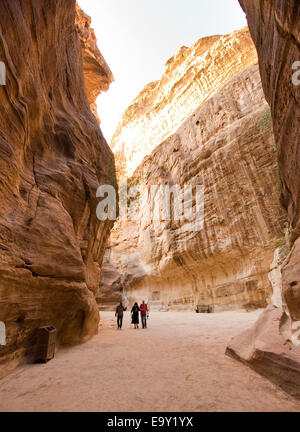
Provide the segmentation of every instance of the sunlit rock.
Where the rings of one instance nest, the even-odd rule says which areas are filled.
[[[204,102],[221,89],[223,85],[227,82],[237,73],[249,66],[257,63],[257,54],[248,30],[245,28],[225,36],[215,36],[203,38],[190,47],[181,47],[177,54],[166,63],[164,74],[160,80],[147,85],[127,109],[120,122],[110,144],[116,156],[117,168],[130,177],[133,172],[142,161],[145,156],[150,154],[158,145],[175,132],[190,115]]]
[[[278,241],[284,241],[284,229],[285,215],[279,203],[280,188],[277,163],[277,156],[269,110],[263,94],[258,66],[254,65],[236,75],[218,92],[196,110],[182,125],[177,132],[158,146],[141,163],[129,181],[130,185],[141,185],[141,195],[153,185],[194,185],[204,185],[204,228],[199,231],[192,231],[188,221],[153,221],[146,205],[138,204],[136,221],[119,221],[113,229],[100,284],[100,304],[110,305],[122,296],[131,303],[136,300],[148,300],[152,308],[167,310],[194,309],[198,305],[211,311],[217,311],[244,308],[248,310],[266,306],[273,294],[268,275]],[[161,199],[158,193],[155,202],[159,204]]]

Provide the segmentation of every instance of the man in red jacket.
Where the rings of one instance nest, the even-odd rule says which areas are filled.
[[[147,318],[148,310],[147,303],[146,305],[144,300],[140,306],[141,316],[142,324],[143,328],[147,328]]]

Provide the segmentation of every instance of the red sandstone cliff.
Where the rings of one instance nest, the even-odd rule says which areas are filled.
[[[136,221],[119,221],[111,233],[110,245],[102,270],[99,301],[108,308],[121,294],[131,304],[135,301],[147,300],[151,306],[166,310],[195,309],[196,305],[215,311],[264,307],[273,295],[268,276],[275,249],[283,236],[285,214],[280,207],[277,156],[269,110],[262,89],[258,66],[254,65],[233,77],[223,88],[197,109],[191,117],[186,120],[176,133],[158,146],[139,166],[130,180],[130,185],[139,185],[141,192],[140,199],[136,199],[138,216]],[[154,220],[149,205],[152,185],[181,185],[204,185],[204,225],[201,231],[193,231],[190,221]],[[154,202],[163,209],[164,196],[157,191]]]
[[[192,115],[196,109],[218,91],[235,75],[249,66],[257,63],[257,54],[247,27],[222,36],[214,36],[202,38],[190,47],[181,47],[177,53],[167,61],[164,72],[160,80],[148,84],[139,94],[126,110],[119,124],[110,144],[116,156],[117,171],[120,171],[120,164],[126,175],[131,176],[146,155],[148,155],[161,143],[176,132],[186,119]]]
[[[95,102],[98,95],[102,92],[108,90],[110,85],[114,79],[113,75],[103,56],[99,50],[97,44],[97,40],[94,31],[91,27],[91,18],[81,10],[79,6],[76,4],[76,25],[81,43],[83,64],[85,84],[88,98],[92,111],[100,123],[97,112],[97,107]]]
[[[300,303],[300,180],[299,172],[300,158],[299,148],[300,124],[300,86],[292,79],[295,72],[293,68],[294,63],[300,61],[300,4],[298,0],[239,0],[247,15],[250,31],[257,48],[258,53],[261,77],[266,98],[270,105],[273,119],[275,139],[278,150],[278,160],[282,185],[281,202],[286,211],[290,227],[290,234],[289,245],[292,249],[282,267],[282,280],[283,308],[269,308],[254,328],[235,339],[229,344],[228,353],[247,363],[298,397],[300,397],[300,341],[299,337]]]
[[[85,341],[97,332],[99,317],[95,297],[99,284],[100,266],[111,224],[99,222],[96,217],[96,189],[102,183],[115,184],[114,158],[90,109],[99,91],[107,88],[112,78],[111,74],[96,46],[96,42],[89,28],[89,20],[84,16],[85,21],[84,30],[79,29],[83,14],[77,19],[77,29],[75,23],[76,8],[75,0],[46,0],[42,2],[9,0],[1,0],[0,5],[0,60],[5,63],[7,70],[7,84],[0,88],[0,198],[1,202],[0,221],[0,321],[5,322],[7,331],[7,345],[0,348],[0,376],[16,365],[28,352],[32,339],[34,329],[42,325],[52,324],[57,327],[59,342],[70,344]],[[82,50],[87,53],[82,57]]]

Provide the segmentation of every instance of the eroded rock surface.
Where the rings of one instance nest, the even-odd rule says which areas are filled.
[[[268,2],[261,2],[257,0],[239,0],[247,15],[250,31],[257,48],[258,53],[261,77],[266,98],[270,105],[273,119],[275,139],[278,150],[280,175],[282,184],[281,203],[286,210],[289,224],[291,251],[281,268],[282,280],[283,307],[274,312],[277,316],[288,317],[288,323],[284,334],[279,341],[275,333],[279,331],[277,326],[275,332],[269,334],[268,357],[273,356],[277,363],[278,383],[293,394],[300,395],[300,367],[299,329],[300,311],[300,219],[299,215],[300,209],[299,145],[300,125],[300,87],[298,79],[299,73],[295,76],[295,62],[300,61],[300,5],[298,0],[275,0]],[[268,367],[265,363],[265,356],[260,356],[255,348],[247,357],[240,348],[241,344],[247,343],[247,335],[242,335],[230,344],[230,353],[241,360],[246,362],[273,379],[273,366]],[[267,320],[266,315],[260,324],[261,328]],[[288,349],[291,340],[294,344],[292,350]],[[255,329],[253,329],[254,337],[256,337]],[[297,383],[298,389],[294,390]]]
[[[96,102],[95,104],[96,99],[101,92],[108,90],[111,83],[113,82],[114,78],[112,73],[97,45],[97,41],[94,30],[91,27],[91,19],[76,3],[76,25],[81,42],[84,74],[84,76],[88,98],[92,111],[100,124],[100,120],[98,116]]]
[[[6,323],[7,345],[0,348],[0,378],[16,365],[28,352],[33,340],[34,329],[43,325],[53,325],[58,329],[58,342],[70,344],[84,341],[97,333],[99,316],[95,298],[99,285],[100,267],[112,223],[100,223],[96,217],[96,189],[101,183],[115,184],[114,158],[89,107],[100,89],[108,85],[107,70],[101,80],[103,64],[100,57],[90,54],[96,48],[86,47],[93,60],[93,66],[86,80],[90,85],[85,86],[81,51],[82,47],[75,24],[75,0],[46,0],[42,2],[9,0],[2,0],[0,4],[0,60],[5,63],[7,71],[7,85],[0,87],[0,199],[1,203],[0,222],[0,320]],[[90,41],[90,30],[86,26],[87,40]],[[85,71],[90,59],[84,57]],[[93,81],[93,68],[99,72]]]
[[[136,206],[137,221],[119,221],[113,229],[100,283],[100,301],[111,304],[122,295],[130,302],[145,299],[154,307],[165,309],[193,309],[196,305],[216,311],[243,307],[247,309],[265,306],[272,295],[272,291],[268,276],[277,241],[283,237],[285,214],[279,203],[280,185],[278,174],[277,157],[269,109],[263,94],[258,65],[248,68],[231,79],[222,89],[201,106],[186,120],[178,131],[159,146],[140,165],[129,182],[130,186],[139,185],[141,189],[140,204]],[[145,191],[150,191],[151,185],[180,185],[204,185],[205,225],[201,231],[192,231],[189,221],[176,221],[152,220]],[[157,205],[162,205],[162,197],[158,192],[154,198]]]
[[[287,339],[290,324],[289,317],[278,307],[270,305],[262,314],[254,326],[250,328],[231,340],[226,351],[227,355],[242,361],[297,398],[300,399],[299,382],[300,369],[299,356],[299,348],[292,343],[292,341]]]
[[[148,84],[127,109],[111,141],[111,147],[116,155],[117,167],[125,174],[130,176],[142,161],[145,156],[150,154],[158,145],[175,132],[182,124],[198,107],[221,89],[234,75],[257,62],[257,55],[247,27],[224,36],[214,36],[201,39],[189,48],[183,47],[167,62],[161,80]]]
[[[300,187],[299,166],[300,162],[299,151],[300,121],[300,85],[295,85],[292,78],[295,71],[293,67],[294,63],[300,60],[300,6],[298,0],[290,0],[286,1],[280,0],[272,1],[270,5],[256,0],[240,0],[241,5],[246,10],[250,30],[258,50],[260,69],[264,91],[271,108],[274,124],[274,132],[279,155],[279,167],[283,186],[281,196],[281,202],[288,213],[288,217],[292,230],[292,239],[296,240],[300,234]],[[290,291],[295,291],[295,284],[292,288],[283,280],[283,288],[286,302],[289,308],[293,308],[293,295]],[[293,250],[294,255],[300,256],[298,242]],[[299,284],[300,282],[300,263],[297,271]],[[299,313],[294,315],[296,319],[300,319],[300,303],[299,305]],[[296,290],[300,292],[300,287]]]

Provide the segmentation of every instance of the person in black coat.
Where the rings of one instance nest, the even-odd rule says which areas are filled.
[[[132,308],[131,312],[132,316],[132,324],[134,324],[134,328],[137,329],[138,329],[139,323],[139,315],[140,309],[137,303],[136,302]]]
[[[123,306],[122,301],[121,301],[119,305],[117,307],[115,313],[116,318],[117,316],[117,321],[118,329],[122,329],[123,320],[124,312],[125,310],[126,312],[126,308]]]

